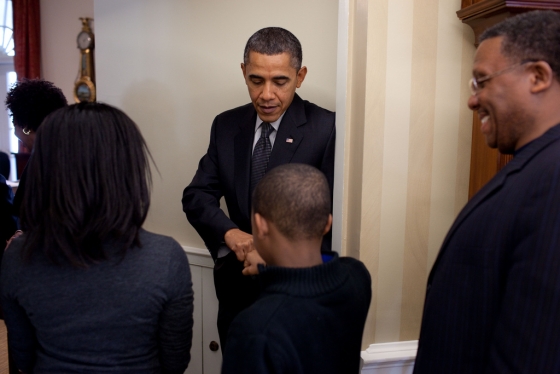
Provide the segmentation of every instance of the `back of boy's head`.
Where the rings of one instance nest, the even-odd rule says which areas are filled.
[[[322,172],[311,166],[303,164],[286,164],[277,167],[266,173],[255,189],[252,198],[252,205],[253,213],[257,213],[275,225],[283,236],[292,241],[318,239],[322,238],[331,210],[331,201],[330,190],[326,179]]]

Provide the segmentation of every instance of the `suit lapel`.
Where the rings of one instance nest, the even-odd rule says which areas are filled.
[[[296,93],[292,102],[285,114],[280,125],[269,160],[267,171],[275,167],[283,164],[290,163],[295,152],[299,146],[303,138],[303,133],[299,127],[303,125],[307,122],[305,114],[305,110],[303,101]]]
[[[239,124],[240,130],[235,137],[234,142],[234,172],[236,195],[240,210],[249,218],[249,199],[250,175],[252,148],[256,118],[256,112],[252,105],[246,114]]]
[[[515,173],[522,169],[530,160],[544,149],[550,144],[560,138],[560,125],[557,125],[527,146],[528,147],[511,161],[501,170],[470,200],[457,217],[444,240],[440,251],[430,273],[429,282],[431,280],[439,261],[453,236],[464,220],[479,206],[504,185],[508,177],[513,173]]]

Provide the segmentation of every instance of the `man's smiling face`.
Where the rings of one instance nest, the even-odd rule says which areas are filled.
[[[249,63],[241,65],[243,73],[248,89],[251,100],[261,120],[271,123],[275,121],[285,112],[292,102],[296,89],[300,87],[305,77],[307,71],[306,67],[302,67],[298,72],[291,64],[291,56],[287,53],[283,53],[275,55],[266,55],[251,51],[249,54]]]
[[[479,79],[503,70],[504,72],[480,83],[478,92],[470,97],[468,101],[469,108],[477,112],[481,122],[481,131],[485,138],[488,146],[492,148],[498,148],[501,153],[512,153],[521,146],[520,141],[527,129],[531,124],[526,106],[529,99],[526,94],[530,91],[526,71],[526,66],[505,57],[501,52],[502,36],[483,40],[476,52],[473,67],[473,77]]]

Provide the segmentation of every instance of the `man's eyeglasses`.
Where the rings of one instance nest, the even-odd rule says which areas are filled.
[[[522,61],[522,62],[509,66],[503,69],[480,78],[474,78],[474,77],[469,80],[469,88],[472,95],[476,95],[483,87],[482,83],[486,82],[493,78],[503,74],[513,69],[533,61]]]

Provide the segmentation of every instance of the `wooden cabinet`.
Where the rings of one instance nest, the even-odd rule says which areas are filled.
[[[560,11],[560,0],[462,0],[462,9],[457,11],[457,15],[462,22],[467,24],[473,29],[475,36],[475,45],[478,45],[478,38],[483,31],[489,27],[509,17],[523,12],[540,9],[548,9]],[[501,169],[508,162],[512,159],[512,155],[505,155],[500,153],[495,149],[491,149],[486,145],[485,140],[480,131],[480,122],[478,116],[474,112],[473,123],[469,191],[469,199]]]

